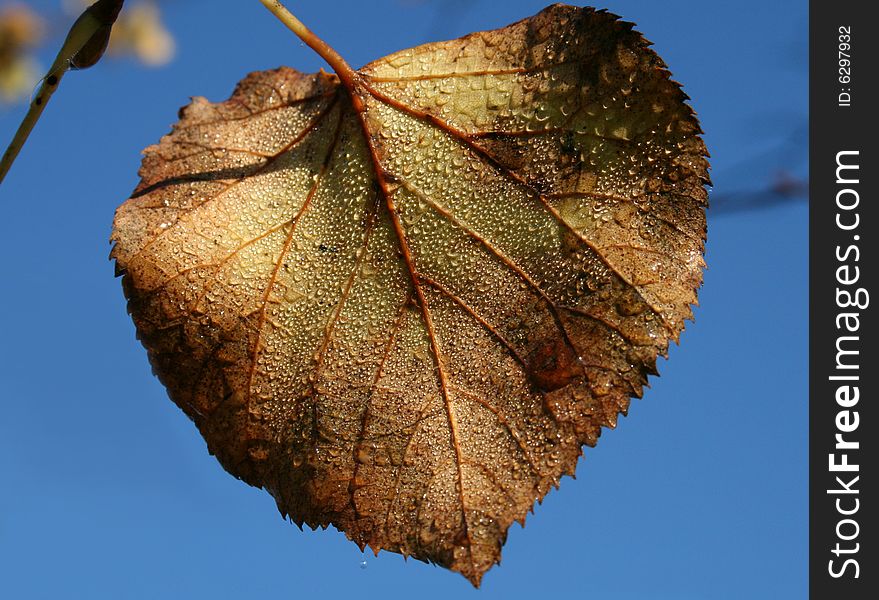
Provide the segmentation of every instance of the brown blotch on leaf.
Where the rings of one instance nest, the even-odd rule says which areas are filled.
[[[529,357],[527,362],[528,374],[530,379],[538,389],[544,392],[551,392],[564,387],[575,381],[578,377],[582,377],[583,371],[578,359],[564,339],[554,339],[538,345]]]

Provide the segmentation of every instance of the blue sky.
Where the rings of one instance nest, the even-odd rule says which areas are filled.
[[[708,268],[696,315],[642,400],[581,459],[576,480],[565,478],[523,528],[512,526],[501,565],[488,573],[479,592],[458,575],[390,554],[364,555],[338,531],[302,532],[280,518],[269,495],[230,478],[207,452],[200,436],[153,376],[128,316],[107,252],[112,213],[136,185],[140,150],[166,133],[191,94],[224,100],[244,73],[285,64],[310,72],[324,65],[256,2],[165,1],[165,18],[178,43],[178,56],[168,68],[149,70],[124,59],[67,76],[0,191],[0,474],[0,597],[21,598],[294,597],[318,593],[325,597],[513,598],[539,595],[581,598],[804,598],[807,580],[807,205],[803,198],[784,201],[769,190],[781,171],[805,178],[807,105],[807,2],[608,0],[604,6],[636,23],[685,87],[706,131],[718,210],[709,214]],[[286,5],[353,65],[423,42],[505,25],[541,10],[542,2],[434,1],[290,2]],[[10,139],[23,111],[20,107],[0,108],[1,143]],[[30,2],[57,10],[56,1]]]

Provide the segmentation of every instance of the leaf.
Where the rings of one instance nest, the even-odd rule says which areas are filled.
[[[555,5],[505,28],[398,52],[355,71],[306,75],[287,68],[250,74],[225,103],[193,100],[170,135],[146,150],[139,187],[115,215],[113,250],[133,318],[156,372],[228,472],[273,494],[282,513],[301,525],[338,527],[362,548],[385,549],[458,570],[475,585],[500,556],[506,533],[566,474],[573,475],[583,444],[595,445],[602,427],[612,427],[655,370],[655,362],[691,317],[703,266],[707,163],[698,125],[685,97],[641,35],[609,12]]]
[[[39,45],[45,33],[46,26],[42,17],[26,5],[12,4],[4,4],[0,9],[0,103],[11,103],[26,98],[39,78],[38,67],[35,60],[31,55],[33,48]]]

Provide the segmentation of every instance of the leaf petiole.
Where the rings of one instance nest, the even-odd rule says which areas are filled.
[[[328,63],[348,89],[354,88],[355,72],[345,60],[332,48],[317,36],[309,29],[284,6],[277,0],[259,0],[262,4],[286,26]]]

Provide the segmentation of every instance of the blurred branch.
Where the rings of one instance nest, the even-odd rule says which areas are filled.
[[[798,178],[786,172],[779,172],[775,180],[769,183],[766,187],[757,189],[745,189],[716,194],[712,194],[709,209],[709,216],[714,217],[732,213],[763,209],[794,202],[805,202],[808,198],[808,180],[804,178]]]
[[[808,195],[807,161],[808,127],[804,123],[782,139],[779,143],[760,153],[730,167],[720,174],[712,177],[719,183],[710,197],[709,215],[713,217],[730,213],[767,208],[782,204],[807,201]],[[732,187],[727,181],[745,181],[748,185]]]

